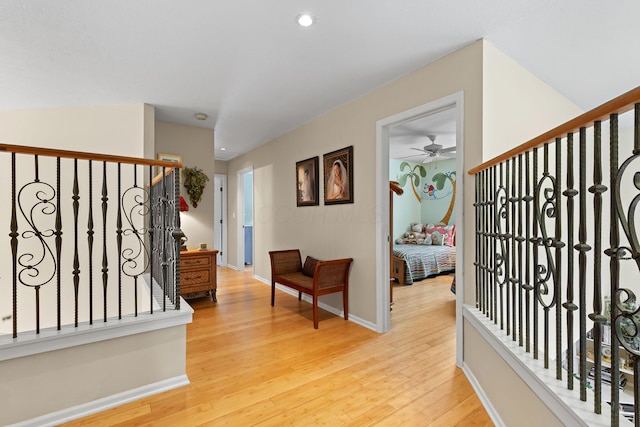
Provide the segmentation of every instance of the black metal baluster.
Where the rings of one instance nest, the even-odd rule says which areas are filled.
[[[153,167],[148,165],[149,193],[150,191],[149,208],[149,223],[148,230],[150,254],[149,263],[150,278],[149,291],[150,314],[153,314],[154,302],[153,294],[154,290],[154,268],[155,264],[154,260],[155,256],[154,253],[154,239],[155,229],[154,214],[153,181]]]
[[[562,217],[561,213],[562,209],[561,196],[562,160],[562,142],[561,138],[556,138],[555,145],[555,163],[556,167],[555,174],[555,186],[554,190],[555,200],[555,226],[554,237],[555,256],[554,263],[555,267],[553,272],[554,288],[553,302],[552,303],[555,307],[556,320],[555,324],[556,332],[555,342],[556,358],[556,379],[562,379],[562,308],[561,303],[562,295],[561,280],[562,258],[562,250],[565,245],[562,241]]]
[[[121,258],[122,250],[122,224],[121,181],[121,163],[117,163],[117,204],[116,227],[116,239],[118,258],[117,256],[118,262],[118,319],[122,319],[122,262]]]
[[[526,352],[531,352],[531,302],[530,293],[534,288],[531,281],[531,231],[532,227],[531,210],[531,203],[533,200],[533,193],[530,180],[530,151],[525,152],[525,190],[526,196],[524,197],[526,212],[525,216],[526,228],[525,243],[526,241],[525,270],[525,283],[523,287],[525,291],[525,331]]]
[[[18,229],[16,203],[16,154],[12,152],[11,155],[11,212],[10,231],[9,235],[11,239],[10,242],[12,257],[12,306],[13,338],[17,338],[17,323],[18,319],[17,302],[17,283],[18,279],[17,262],[18,238],[19,234]]]
[[[579,302],[580,342],[580,400],[586,401],[587,374],[586,355],[587,351],[586,346],[586,320],[587,316],[586,307],[586,300],[587,286],[586,282],[587,262],[586,254],[591,248],[587,243],[587,234],[586,213],[587,209],[586,200],[586,160],[586,129],[581,127],[579,137],[579,233],[579,243],[574,248],[579,251],[578,256]]]
[[[499,261],[498,257],[497,248],[499,236],[497,228],[498,226],[498,209],[497,205],[498,201],[497,193],[499,184],[498,183],[498,167],[494,166],[492,169],[491,185],[492,193],[492,199],[490,215],[491,229],[491,242],[492,274],[491,294],[490,298],[492,306],[491,312],[492,316],[491,318],[497,325],[498,318],[497,314],[498,300],[498,265]]]
[[[486,180],[487,176],[486,171],[482,171],[479,175],[480,184],[479,203],[479,222],[478,226],[480,233],[480,257],[482,284],[480,298],[480,308],[486,316],[490,312],[488,304],[487,289],[488,278],[487,271],[487,247],[486,247],[488,240],[486,227],[485,226],[488,206],[487,203],[487,182]]]
[[[92,162],[90,159],[88,162],[88,176],[89,180],[88,187],[89,189],[87,234],[88,252],[89,274],[89,323],[93,325],[93,255],[94,233],[93,206],[93,185]]]
[[[77,159],[74,159],[74,174],[72,203],[74,219],[74,246],[73,269],[74,299],[75,323],[75,327],[78,327],[79,305],[79,284],[80,278],[78,242],[78,230],[79,198],[78,167]]]
[[[566,350],[567,368],[567,388],[573,391],[574,359],[574,336],[573,332],[574,324],[574,313],[578,308],[574,301],[574,256],[573,252],[574,242],[574,197],[579,193],[574,187],[574,162],[573,139],[573,133],[567,133],[567,189],[562,193],[567,199],[567,244],[569,249],[567,253],[567,278],[566,301],[563,306],[567,311],[567,346]]]
[[[106,233],[107,225],[108,200],[107,177],[107,166],[106,161],[103,164],[102,200],[102,209],[103,231],[103,245],[102,268],[102,274],[103,296],[104,300],[103,303],[103,321],[107,323],[107,302],[108,270],[107,240],[107,231]]]
[[[510,216],[510,209],[511,199],[509,198],[510,180],[510,160],[508,159],[505,163],[505,206],[504,215],[505,230],[503,243],[505,264],[504,269],[505,273],[504,284],[506,295],[506,315],[505,319],[506,327],[506,333],[508,336],[511,332],[511,325],[510,321],[511,317],[511,288],[510,284],[511,274],[510,268],[511,254],[510,248],[509,248],[511,239]]]
[[[518,306],[518,336],[519,346],[523,347],[523,243],[525,240],[523,236],[523,208],[522,204],[523,200],[523,156],[521,153],[518,157],[518,192],[517,196],[518,210],[518,227],[516,240],[518,247],[518,251],[517,255],[518,259],[517,272]]]
[[[610,206],[610,248],[606,253],[610,258],[610,289],[612,302],[611,307],[611,317],[612,323],[619,317],[618,299],[619,281],[620,277],[619,272],[619,267],[620,247],[619,224],[618,220],[619,216],[618,207],[616,203],[616,199],[619,195],[621,190],[617,184],[618,176],[618,114],[611,114],[610,119],[610,181],[612,188],[612,194]],[[619,388],[615,386],[620,380],[619,369],[612,369],[611,374],[611,407],[615,409],[611,411],[611,424],[617,426],[619,423],[619,411],[615,410],[620,405],[619,394]],[[617,333],[612,333],[611,352],[611,360],[615,361],[619,361],[619,349],[617,339]],[[634,401],[636,401],[635,412],[635,417],[636,423],[640,422],[638,402],[638,391],[636,388]],[[635,376],[639,374],[636,362]]]
[[[61,331],[61,261],[62,239],[62,235],[61,202],[61,182],[60,175],[61,171],[60,164],[60,157],[56,157],[56,212],[55,230],[54,234],[55,236],[57,269],[56,273],[57,293],[57,329]]]
[[[599,351],[594,354],[601,354],[602,348],[602,327],[607,319],[602,313],[602,286],[601,259],[602,247],[601,242],[602,238],[601,234],[602,226],[602,195],[608,188],[602,184],[602,166],[601,159],[602,155],[601,142],[601,122],[597,120],[594,124],[594,166],[593,175],[594,185],[589,188],[589,192],[593,193],[594,213],[594,256],[593,311],[588,317],[594,322],[593,328],[594,352]],[[600,357],[595,357],[595,397],[594,401],[596,413],[601,413],[602,393],[602,361]]]
[[[166,311],[166,301],[168,293],[168,273],[167,250],[166,243],[168,238],[167,213],[167,199],[166,176],[166,168],[162,167],[162,191],[161,196],[162,200],[161,207],[161,219],[162,223],[161,228],[163,230],[162,237],[160,242],[161,254],[162,287],[163,291],[163,311]]]
[[[135,317],[139,316],[138,315],[138,276],[136,273],[134,276],[134,305]],[[133,164],[134,184],[134,188],[138,188],[137,181],[137,165]],[[136,231],[134,227],[134,232],[136,237],[139,237],[137,230]]]
[[[517,176],[516,169],[516,158],[511,159],[512,170],[511,196],[509,200],[511,208],[511,232],[509,237],[510,239],[511,246],[510,250],[511,270],[509,281],[511,289],[511,321],[512,341],[517,341],[517,335],[517,273],[516,250],[516,210],[517,206],[516,189]]]
[[[475,270],[475,304],[476,308],[482,311],[482,294],[480,291],[482,284],[481,278],[483,277],[483,272],[481,268],[481,260],[480,247],[482,242],[481,239],[481,232],[480,225],[481,221],[480,216],[480,197],[479,197],[481,186],[481,180],[482,172],[474,176],[474,183],[475,191],[474,200],[475,222],[476,229],[475,234],[475,264],[474,262]]]
[[[537,270],[539,255],[539,250],[538,231],[540,222],[538,208],[539,189],[537,184],[538,170],[538,148],[534,148],[533,155],[533,185],[534,189],[533,193],[534,197],[533,214],[534,212],[533,232],[533,236],[531,240],[533,247],[533,262],[534,268],[532,281],[533,281],[534,294],[533,303],[533,355],[534,359],[538,359],[538,343],[539,339],[538,312],[538,300],[536,296],[538,287],[538,277]]]

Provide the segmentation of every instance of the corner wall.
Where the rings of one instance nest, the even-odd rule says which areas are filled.
[[[214,130],[160,121],[156,121],[155,129],[156,139],[155,149],[156,153],[164,153],[177,154],[183,156],[183,167],[197,167],[203,171],[209,179],[204,189],[202,197],[196,209],[191,205],[186,190],[181,183],[180,189],[182,195],[189,205],[189,212],[181,212],[181,227],[187,238],[187,248],[198,248],[200,243],[206,243],[209,248],[214,248],[214,230],[213,226],[214,210],[214,176],[216,171],[214,157]]]

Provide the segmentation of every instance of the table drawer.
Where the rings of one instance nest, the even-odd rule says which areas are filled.
[[[206,255],[202,256],[181,257],[180,261],[181,269],[186,269],[200,267],[209,267],[211,264],[211,257]]]
[[[211,282],[210,271],[208,270],[197,270],[193,271],[181,271],[181,286],[183,289],[187,286],[191,285],[204,284],[208,284]]]

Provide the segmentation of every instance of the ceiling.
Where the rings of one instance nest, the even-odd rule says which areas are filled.
[[[634,53],[640,36],[640,2],[633,0],[606,2],[590,0],[460,0],[456,1],[416,0],[391,1],[373,0],[231,0],[227,1],[197,0],[109,0],[0,0],[0,110],[115,104],[146,103],[156,106],[156,119],[215,129],[216,158],[226,160],[248,151],[328,111],[477,40],[484,38],[585,110],[590,109],[640,84],[640,56]],[[295,16],[306,11],[317,17],[317,24],[307,29],[296,25]],[[193,118],[198,111],[210,116],[203,122]]]

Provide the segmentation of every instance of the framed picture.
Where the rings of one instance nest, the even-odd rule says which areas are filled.
[[[345,148],[328,153],[323,155],[324,171],[324,205],[335,204],[353,203],[353,145]]]
[[[180,155],[164,153],[158,153],[157,156],[157,160],[169,161],[182,163],[183,159],[184,158]],[[157,170],[157,174],[163,173],[162,172],[162,168],[158,166]],[[182,182],[182,169],[180,169],[180,182]]]
[[[319,157],[317,156],[312,158],[296,162],[296,198],[297,206],[315,206],[319,205]]]

